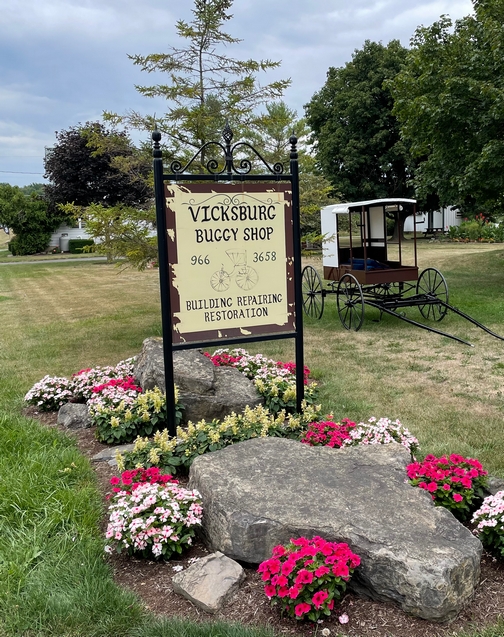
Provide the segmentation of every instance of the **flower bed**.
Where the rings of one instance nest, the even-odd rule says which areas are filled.
[[[287,413],[294,413],[296,409],[296,365],[292,362],[286,363],[269,359],[261,354],[251,355],[245,349],[238,348],[233,350],[223,349],[217,349],[214,354],[204,353],[217,366],[230,366],[237,369],[253,381],[257,390],[264,400],[267,408],[271,413],[276,414],[283,410]],[[318,391],[316,383],[309,381],[310,370],[304,366],[304,381],[305,385],[304,398],[308,404],[313,404],[317,397]]]
[[[270,436],[285,437],[297,440],[310,422],[317,418],[320,408],[304,403],[302,414],[287,414],[283,411],[275,415],[270,413],[265,407],[259,406],[253,409],[247,406],[242,414],[231,414],[222,420],[202,421],[196,424],[189,423],[186,429],[178,428],[176,437],[170,437],[167,430],[155,433],[153,438],[136,438],[134,450],[117,455],[118,466],[122,469],[134,468],[140,465],[144,467],[157,466],[174,474],[181,471],[186,473],[195,458],[204,453],[221,449],[231,444],[253,438]]]
[[[96,429],[96,439],[108,444],[119,444],[131,442],[139,436],[146,436],[164,428],[167,422],[166,397],[158,388],[144,392],[136,385],[132,375],[135,358],[129,358],[112,367],[99,367],[83,369],[73,375],[71,379],[45,377],[31,388],[25,397],[25,401],[36,406],[43,411],[55,411],[67,402],[82,402],[87,403],[92,424]],[[181,423],[183,406],[178,401],[178,390],[175,386],[176,410],[176,425]]]

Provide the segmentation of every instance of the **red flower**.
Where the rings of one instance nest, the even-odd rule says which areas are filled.
[[[264,591],[266,595],[270,598],[276,595],[276,587],[272,585],[267,585],[264,587]]]
[[[344,562],[340,561],[334,565],[332,569],[333,574],[337,577],[340,577],[345,578],[349,577],[349,570],[348,565]]]
[[[295,606],[295,613],[297,617],[301,617],[303,614],[307,613],[311,610],[311,606],[309,604],[305,603],[301,603]]]
[[[319,578],[324,576],[325,575],[330,572],[330,569],[326,566],[324,566],[322,565],[315,570],[315,576]]]
[[[297,586],[293,586],[289,588],[289,596],[292,600],[293,599],[297,598],[298,595],[301,590],[301,587]]]
[[[312,602],[316,608],[320,608],[328,597],[329,595],[327,591],[326,590],[322,590],[315,593],[312,599]]]
[[[310,584],[312,583],[314,575],[313,572],[308,571],[304,569],[303,569],[301,570],[300,570],[297,576],[295,581],[295,585]]]

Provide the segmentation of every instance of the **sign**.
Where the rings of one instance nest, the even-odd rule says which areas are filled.
[[[172,316],[172,343],[205,341],[295,331],[294,274],[291,186],[285,183],[252,183],[224,184],[207,183],[165,184],[170,296]]]

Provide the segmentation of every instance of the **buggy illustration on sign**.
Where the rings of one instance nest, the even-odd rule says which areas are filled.
[[[365,305],[376,308],[382,313],[387,313],[416,326],[471,346],[467,341],[406,317],[400,310],[409,307],[417,307],[423,319],[440,322],[450,310],[498,339],[504,339],[471,317],[449,304],[448,286],[444,277],[437,269],[430,267],[419,273],[417,254],[417,240],[415,226],[412,239],[404,239],[404,221],[411,215],[415,218],[416,200],[391,198],[339,204],[328,206],[321,210],[321,225],[324,236],[323,267],[324,278],[330,282],[328,287],[324,287],[321,277],[313,266],[306,266],[302,272],[303,306],[305,313],[312,318],[320,319],[323,313],[326,295],[335,294],[338,315],[343,326],[348,330],[358,331],[363,325]],[[388,229],[387,219],[394,223]]]

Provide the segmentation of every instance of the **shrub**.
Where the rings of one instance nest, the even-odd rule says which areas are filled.
[[[50,240],[51,232],[41,232],[32,231],[16,235],[9,243],[9,249],[13,256],[20,256],[31,255],[43,252],[46,250]]]
[[[477,535],[485,548],[491,553],[499,557],[504,557],[504,491],[499,491],[495,495],[491,495],[485,498],[480,508],[474,513],[471,522],[477,525],[473,532]]]
[[[318,536],[309,540],[303,537],[291,540],[288,545],[274,547],[271,558],[261,563],[258,570],[266,584],[264,590],[271,602],[280,605],[281,612],[298,619],[308,619],[315,622],[322,616],[329,616],[336,600],[340,598],[354,570],[360,563],[360,558],[350,550],[347,544],[329,542]]]
[[[68,243],[69,247],[69,253],[81,253],[85,251],[92,251],[92,248],[87,248],[94,245],[94,240],[90,239],[70,239]]]
[[[47,375],[33,386],[27,393],[24,398],[27,403],[36,406],[42,411],[58,411],[62,405],[67,403],[72,397],[71,383],[67,378],[61,377],[51,377]]]
[[[100,392],[88,401],[89,411],[93,423],[96,427],[96,435],[99,440],[108,444],[115,444],[131,442],[139,436],[148,436],[166,426],[167,420],[166,397],[157,387],[144,393],[138,393],[138,388],[130,384],[124,387],[119,384],[109,385],[114,381],[109,381]],[[175,387],[175,394],[177,402],[176,409],[176,424],[180,424],[182,417],[182,407],[178,401],[178,391]]]
[[[320,407],[314,407],[303,403],[303,413],[285,416],[284,412],[274,415],[262,406],[254,408],[246,407],[243,414],[231,414],[222,421],[214,420],[210,422],[202,421],[196,424],[189,422],[186,430],[178,428],[176,437],[171,438],[166,430],[155,434],[153,439],[137,437],[133,450],[117,456],[119,469],[132,469],[140,466],[144,467],[157,466],[171,473],[176,473],[181,470],[187,472],[194,459],[199,455],[220,449],[234,443],[257,437],[276,436],[297,439],[308,424],[316,419]]]
[[[477,460],[460,456],[456,454],[439,458],[429,454],[423,462],[414,462],[406,467],[407,474],[410,484],[425,490],[430,493],[435,505],[444,507],[451,511],[461,521],[467,520],[484,496],[484,490],[487,485],[487,473]]]
[[[143,482],[130,492],[120,491],[114,494],[109,509],[110,515],[105,537],[112,543],[104,548],[108,552],[113,552],[114,546],[118,554],[125,550],[131,555],[135,554],[151,559],[163,558],[168,560],[175,553],[179,553],[192,544],[196,526],[201,524],[202,511],[200,495],[196,490],[191,491],[172,483],[166,484]]]

